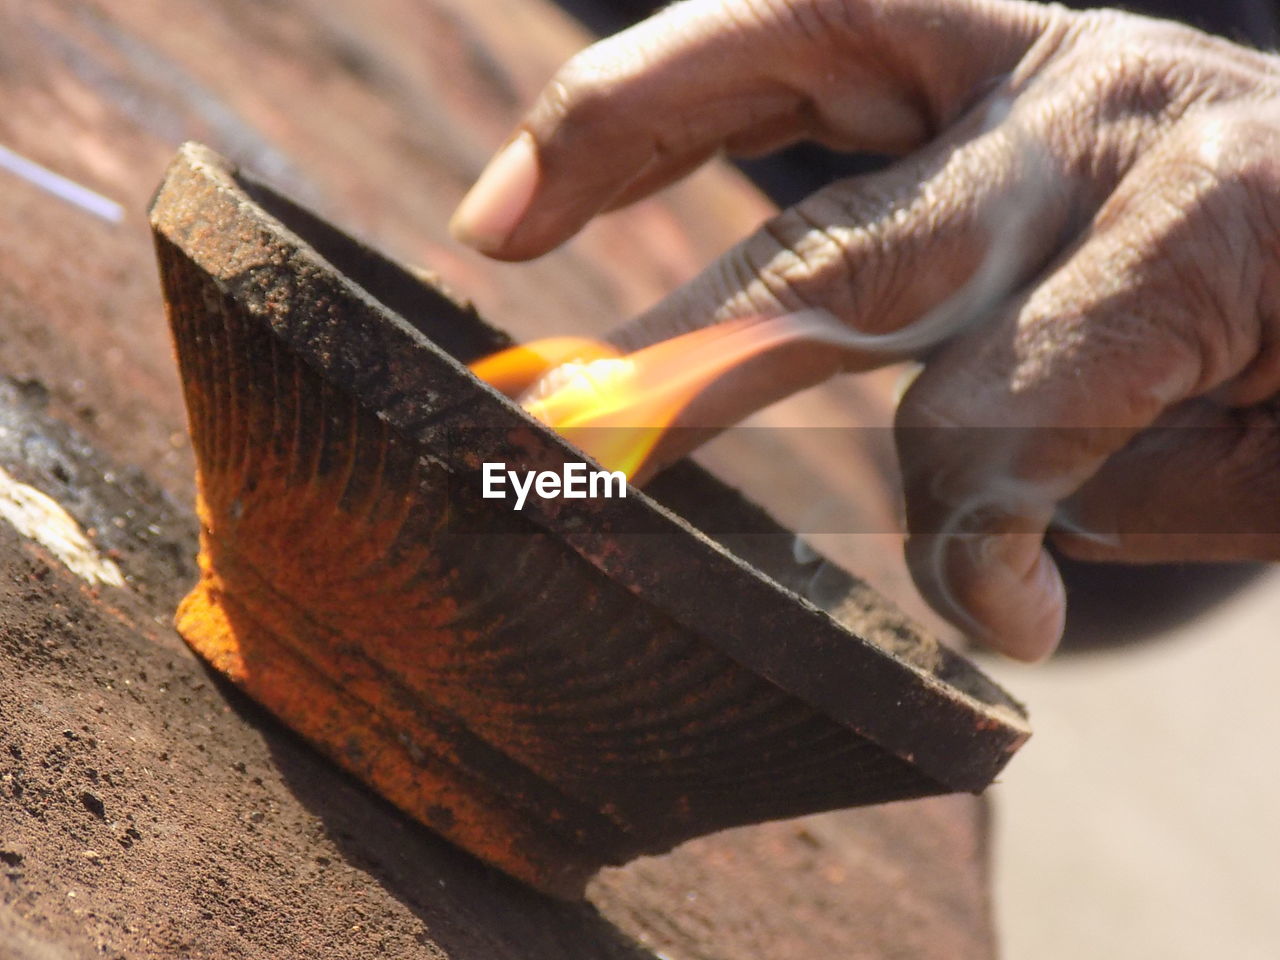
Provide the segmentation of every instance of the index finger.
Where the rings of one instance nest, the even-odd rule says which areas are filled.
[[[1011,71],[1052,24],[1067,22],[1061,9],[1012,0],[684,0],[628,30],[584,50],[560,70],[459,207],[452,224],[456,236],[488,254],[505,259],[529,259],[558,246],[625,191],[628,199],[671,180],[721,149],[740,143],[760,149],[808,137],[852,150],[902,152],[919,145],[949,125],[991,79]]]

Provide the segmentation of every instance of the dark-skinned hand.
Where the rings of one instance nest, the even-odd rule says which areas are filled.
[[[732,317],[818,309],[866,335],[946,327],[946,337],[905,338],[886,351],[806,344],[776,351],[718,384],[701,415],[722,425],[840,370],[859,370],[914,352],[927,362],[899,404],[897,428],[907,510],[909,566],[926,599],[960,626],[1010,655],[1032,660],[1050,653],[1062,632],[1065,591],[1043,541],[1049,534],[1072,556],[1114,560],[1280,559],[1280,60],[1173,24],[1110,11],[1084,11],[1007,0],[689,0],[583,51],[561,68],[460,207],[453,224],[456,236],[495,258],[525,260],[555,249],[598,214],[647,196],[722,152],[761,153],[806,138],[845,150],[899,154],[888,170],[832,184],[772,219],[686,286],[618,331],[617,341],[632,348]]]

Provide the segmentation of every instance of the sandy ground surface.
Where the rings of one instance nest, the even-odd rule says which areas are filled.
[[[1280,955],[1280,771],[1275,764],[1280,711],[1274,680],[1280,667],[1280,571],[1274,569],[1227,603],[1149,643],[1112,652],[1063,657],[1039,668],[987,665],[1030,705],[1036,733],[995,790],[998,918],[1006,960],[1107,960],[1125,958],[1271,960]]]
[[[393,812],[204,670],[168,626],[173,607],[190,583],[192,463],[143,212],[177,142],[199,138],[246,163],[320,211],[408,262],[429,264],[520,337],[606,327],[676,286],[767,212],[763,199],[720,169],[595,227],[564,251],[530,266],[497,266],[458,249],[443,235],[446,216],[514,116],[581,35],[565,20],[534,0],[368,0],[339,4],[317,0],[181,0],[162,6],[105,2],[0,3],[0,145],[122,205],[118,223],[59,198],[44,181],[7,173],[0,184],[0,372],[13,379],[11,412],[30,406],[52,422],[0,431],[11,442],[0,466],[61,504],[121,564],[129,586],[93,589],[0,521],[0,957],[448,957],[454,960],[663,957],[672,960],[990,958],[984,803],[961,795],[777,823],[711,836],[600,876],[584,905],[557,904],[495,874]],[[871,504],[879,470],[842,454],[837,478]],[[850,383],[825,403],[882,406],[882,395]],[[89,491],[115,505],[100,516],[81,510]],[[805,472],[816,472],[825,451],[795,452]],[[70,425],[86,441],[60,442],[54,424]],[[878,548],[854,567],[870,573],[883,555]]]
[[[744,232],[760,208],[725,183],[708,181],[597,228],[560,259],[499,271],[446,245],[441,228],[451,204],[547,69],[513,54],[552,32],[546,18],[497,17],[473,28],[466,4],[405,5],[389,0],[353,13],[349,5],[299,4],[313,15],[291,18],[285,6],[227,2],[149,16],[142,7],[74,4],[26,8],[38,29],[26,47],[11,23],[1,33],[17,66],[6,75],[3,143],[119,198],[130,212],[120,227],[67,211],[12,177],[2,183],[9,263],[0,283],[6,373],[49,384],[50,408],[124,463],[146,463],[148,474],[181,502],[189,500],[190,466],[140,213],[175,141],[190,135],[240,149],[248,160],[305,157],[280,175],[325,209],[410,260],[430,262],[523,336],[566,323],[605,325],[677,284],[729,234]],[[1037,733],[998,789],[999,907],[1007,959],[1277,957],[1280,782],[1273,764],[1280,709],[1270,688],[1279,657],[1280,576],[1277,572],[1221,608],[1147,646],[1065,658],[1035,670],[989,665],[1030,706]],[[112,816],[151,789],[149,779],[121,775],[109,792],[76,779],[104,769],[63,715],[32,715],[20,744],[15,719],[5,725],[7,765],[39,766],[48,795],[39,808],[59,830],[58,858],[9,845],[5,872],[82,878],[79,911],[93,889],[117,890],[127,867],[151,882],[155,864],[192,877],[243,849],[248,865],[276,827],[293,843],[271,868],[328,892],[314,903],[356,908],[355,893],[381,904],[360,920],[412,947],[426,931],[452,957],[558,955],[584,935],[580,918],[526,898],[398,821],[350,783],[334,789],[327,769],[183,661],[179,674],[204,685],[189,697],[219,730],[217,790],[264,805],[218,804],[183,841],[179,796],[154,815],[178,825],[169,833],[141,824],[142,844],[85,805],[81,792],[100,790]],[[842,957],[838,935],[863,922],[862,945],[894,939],[894,920],[921,931],[920,912],[944,895],[888,904],[875,898],[904,875],[890,854],[905,848],[887,829],[891,807],[705,841],[601,879],[588,932],[625,957],[612,928],[664,956]],[[358,954],[377,940],[351,934],[345,913],[289,903],[273,916],[316,939],[294,942],[295,955],[333,943]],[[128,687],[120,658],[97,658],[129,718],[167,732],[155,758],[188,729],[158,705],[172,696]],[[822,477],[832,498],[867,500],[875,472],[832,457],[814,438],[815,451],[794,450],[795,472]],[[861,422],[876,422],[880,392],[849,389],[806,396],[768,416],[776,422],[853,409]],[[822,875],[831,927],[796,918],[797,894],[781,881]],[[452,48],[443,23],[487,55],[460,74],[455,59],[423,60],[422,44]],[[890,556],[890,546],[842,558],[905,603],[900,570],[869,571],[866,556]],[[749,866],[763,902],[734,903],[741,885],[709,886],[706,863],[728,876]],[[482,894],[512,916],[499,939],[475,923],[469,905]],[[42,900],[68,931],[85,929],[61,888],[46,883]],[[41,574],[32,558],[13,551],[15,608],[30,613],[26,576]],[[50,247],[80,251],[56,273],[30,269]],[[293,109],[322,80],[330,100],[326,113]],[[457,883],[446,900],[423,879],[423,863]],[[141,932],[114,928],[104,907],[101,936],[124,945]],[[941,860],[978,859],[962,831]],[[242,943],[229,912],[210,944]],[[11,678],[25,690],[43,681],[22,661]],[[944,803],[919,821],[946,837]],[[583,266],[612,257],[629,265],[606,276]],[[981,915],[952,882],[955,915]],[[82,705],[73,686],[53,684],[68,711]],[[178,771],[189,787],[209,768],[193,761]],[[377,827],[358,841],[339,836],[352,822]],[[424,135],[461,117],[450,140]],[[386,184],[405,178],[399,204],[389,203]],[[115,30],[106,12],[144,22]],[[249,62],[267,83],[240,84]],[[296,784],[322,783],[322,802]],[[147,767],[127,751],[121,770]],[[158,645],[177,664],[186,648]],[[150,37],[150,47],[126,42],[133,32]],[[445,106],[424,92],[453,91]],[[186,915],[147,918],[172,927]],[[781,850],[788,870],[770,876]],[[96,863],[84,850],[114,854]],[[243,17],[263,20],[246,34]]]

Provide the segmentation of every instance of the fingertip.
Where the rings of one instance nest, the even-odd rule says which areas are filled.
[[[1056,564],[1047,551],[1041,548],[1032,567],[1007,605],[1002,606],[991,619],[991,632],[987,640],[989,644],[1011,658],[1030,663],[1043,662],[1056,650],[1065,630],[1066,603],[1065,585]]]
[[[1045,661],[1056,649],[1065,631],[1066,591],[1059,570],[1049,553],[1037,544],[1033,560],[1020,571],[1017,560],[1018,546],[1001,537],[994,537],[1006,549],[1000,549],[990,536],[980,538],[933,535],[908,539],[908,566],[925,599],[940,613],[976,641],[1014,659],[1031,663]]]
[[[491,159],[450,219],[449,229],[454,238],[460,242],[490,256],[503,256],[510,240],[529,210],[540,180],[540,168],[537,145],[531,133],[522,130]]]

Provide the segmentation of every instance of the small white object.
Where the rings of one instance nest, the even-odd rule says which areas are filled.
[[[0,466],[0,516],[9,522],[21,535],[38,543],[55,556],[63,565],[89,583],[123,587],[125,581],[117,565],[109,559],[100,556],[79,525],[56,501],[36,488],[18,481]]]

